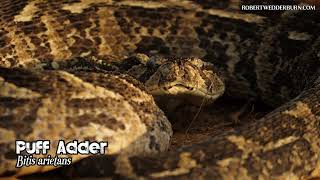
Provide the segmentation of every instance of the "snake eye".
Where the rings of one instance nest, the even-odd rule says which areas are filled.
[[[146,63],[147,67],[154,68],[158,67],[157,66],[156,61],[155,63],[154,59],[151,59]]]

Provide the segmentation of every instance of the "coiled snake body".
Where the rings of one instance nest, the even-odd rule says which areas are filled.
[[[116,145],[109,151],[116,153],[120,150],[124,151],[123,156],[108,156],[88,158],[67,168],[68,176],[107,176],[114,175],[133,178],[183,178],[252,179],[303,178],[318,175],[320,168],[320,83],[319,74],[320,62],[319,11],[284,12],[275,18],[261,15],[247,13],[234,9],[234,3],[216,3],[212,1],[126,1],[101,0],[97,1],[86,0],[76,1],[13,1],[1,0],[0,5],[0,80],[1,84],[0,101],[0,153],[0,172],[3,176],[29,173],[29,170],[23,171],[13,169],[12,142],[17,138],[41,139],[57,137],[87,139],[94,138],[100,140],[106,138]],[[118,63],[137,52],[149,55],[170,56],[189,59],[184,61],[178,59],[172,60],[173,64],[163,66],[167,71],[153,70],[142,82],[154,88],[175,86],[175,91],[195,88],[198,92],[191,94],[197,96],[204,87],[210,87],[209,96],[217,98],[225,88],[225,95],[240,98],[254,98],[277,108],[256,122],[252,122],[234,131],[228,131],[205,142],[155,156],[142,157],[137,153],[146,152],[158,152],[167,149],[171,132],[169,123],[139,82],[127,76],[112,73],[51,71],[42,71],[37,69],[45,68],[48,64],[55,69],[60,69],[77,58],[87,59],[101,65],[105,62]],[[206,63],[196,58],[212,63],[224,79],[225,87],[221,85],[217,75],[208,71]],[[164,72],[176,72],[173,85],[172,76],[163,77]],[[30,172],[42,171],[41,167]],[[186,73],[188,69],[196,73]],[[208,79],[216,83],[207,83]]]

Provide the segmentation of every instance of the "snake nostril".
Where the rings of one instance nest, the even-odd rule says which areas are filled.
[[[195,89],[192,87],[186,87],[190,90],[193,91]]]
[[[165,86],[164,86],[163,89],[165,91],[166,91],[170,88]]]

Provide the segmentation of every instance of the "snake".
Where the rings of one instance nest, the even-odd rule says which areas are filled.
[[[303,179],[320,175],[320,39],[319,34],[320,26],[319,11],[282,11],[276,12],[242,11],[238,8],[244,3],[255,4],[251,1],[228,0],[224,1],[206,0],[202,1],[176,0],[153,1],[147,0],[69,0],[48,1],[44,0],[1,0],[0,7],[0,145],[0,176],[5,177],[45,172],[52,173],[61,170],[59,175],[67,177],[113,177],[127,179]],[[171,124],[158,103],[158,98],[165,103],[187,100],[198,105],[204,100],[213,102],[222,95],[242,99],[251,99],[272,106],[273,110],[257,121],[250,122],[234,130],[228,130],[205,141],[167,152],[172,134]],[[35,140],[50,139],[54,145],[58,139],[77,140],[109,141],[108,155],[92,156],[73,155],[73,165],[60,168],[44,166],[34,166],[15,168],[16,156],[14,149],[15,139]],[[301,1],[291,1],[295,5]]]

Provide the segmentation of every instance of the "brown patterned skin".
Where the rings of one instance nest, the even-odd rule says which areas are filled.
[[[58,140],[62,139],[68,142],[76,138],[79,141],[87,140],[102,141],[108,141],[107,154],[127,154],[156,153],[167,150],[172,133],[171,126],[164,114],[156,105],[151,95],[147,94],[142,85],[131,77],[122,75],[76,72],[73,74],[63,71],[31,71],[15,69],[10,69],[0,68],[0,79],[1,83],[0,90],[0,129],[1,139],[0,174],[6,176],[13,174],[17,175],[26,174],[32,172],[41,172],[55,167],[37,167],[33,166],[20,168],[14,168],[16,163],[15,148],[15,140],[18,139],[28,141],[34,141],[38,139],[51,139],[51,144],[50,153],[54,157]],[[84,156],[74,155],[72,157],[74,161]]]
[[[101,157],[98,161],[95,156],[92,161],[86,159],[66,170],[70,176],[99,176],[118,175],[122,177],[173,178],[214,179],[227,179],[231,176],[235,179],[304,178],[318,174],[320,167],[320,108],[319,61],[320,41],[319,36],[320,24],[318,11],[292,12],[285,12],[273,19],[269,19],[263,16],[236,11],[225,11],[220,7],[209,6],[200,2],[167,0],[160,3],[156,1],[95,1],[64,2],[60,1],[49,2],[35,1],[29,3],[25,1],[12,2],[2,0],[0,9],[2,13],[0,17],[0,56],[1,66],[8,67],[22,66],[27,67],[38,67],[40,62],[66,60],[79,56],[91,59],[100,59],[108,61],[116,61],[137,52],[180,57],[198,57],[215,64],[223,74],[226,82],[226,95],[241,98],[251,97],[277,108],[260,120],[242,127],[236,131],[227,132],[212,138],[208,141],[154,157],[140,157],[122,158],[115,160],[113,166],[109,165],[113,158]],[[80,164],[89,164],[92,168],[87,169]]]

